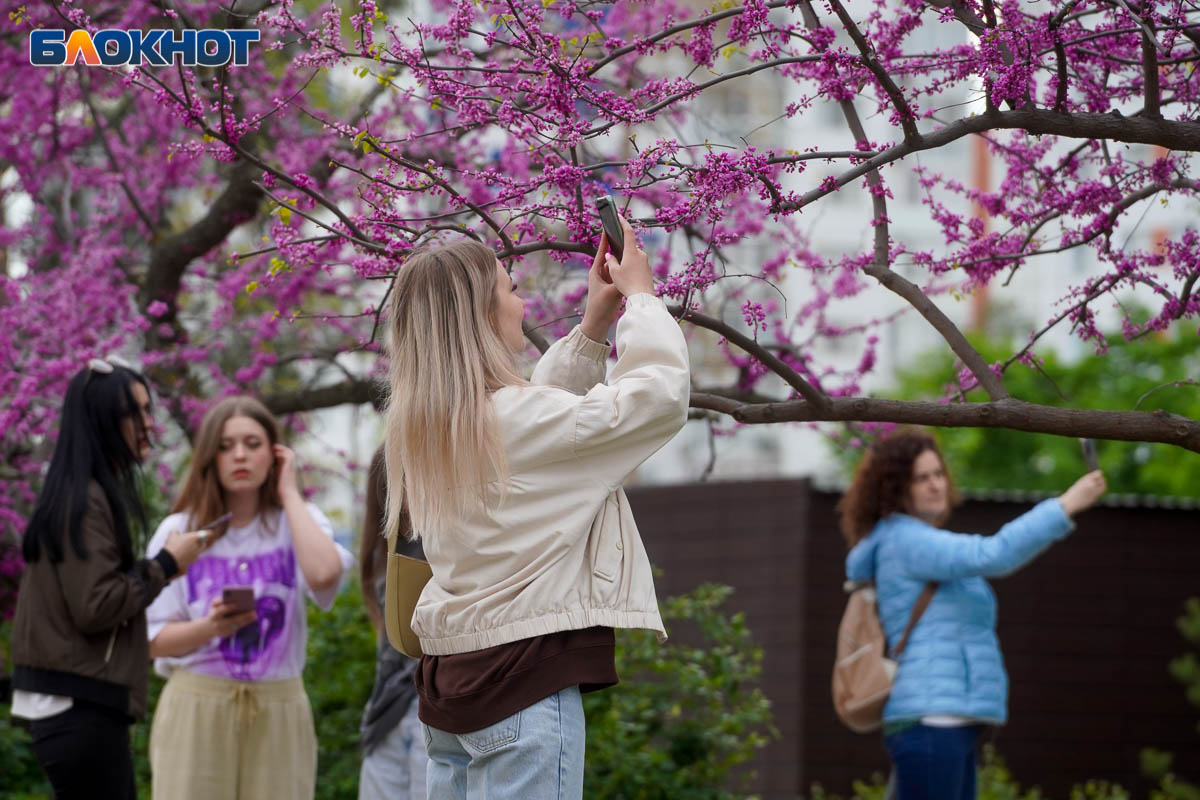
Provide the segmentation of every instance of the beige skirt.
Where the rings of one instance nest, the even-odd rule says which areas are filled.
[[[154,714],[149,743],[153,800],[263,800],[268,798],[310,800],[314,797],[317,753],[317,744],[310,705],[301,678],[273,681],[247,682],[206,676],[179,669],[167,681]]]

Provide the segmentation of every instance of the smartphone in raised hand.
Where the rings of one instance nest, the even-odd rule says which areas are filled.
[[[596,199],[595,202],[602,226],[607,238],[609,250],[619,263],[623,255],[623,231],[618,216],[615,200],[609,194]]]
[[[1087,471],[1092,472],[1099,469],[1098,457],[1094,439],[1081,437],[1079,440]]]

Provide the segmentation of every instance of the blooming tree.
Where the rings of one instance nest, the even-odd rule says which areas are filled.
[[[740,422],[888,421],[947,426],[995,426],[1054,434],[1165,442],[1200,452],[1200,423],[1163,413],[1052,407],[1026,402],[1005,390],[1006,371],[1037,367],[1036,347],[1046,332],[1063,326],[1103,350],[1095,316],[1135,287],[1155,302],[1150,316],[1122,318],[1131,338],[1199,315],[1200,235],[1193,229],[1138,250],[1113,236],[1155,200],[1194,193],[1192,153],[1200,149],[1200,11],[1189,0],[737,0],[708,5],[680,0],[432,0],[422,8],[369,0],[117,0],[29,2],[1,19],[0,172],[6,211],[0,279],[0,519],[16,528],[27,510],[66,379],[91,357],[116,350],[137,351],[174,421],[185,427],[211,397],[226,391],[255,391],[279,414],[379,400],[381,325],[389,280],[413,248],[438,237],[469,235],[489,243],[506,266],[542,291],[530,308],[528,336],[540,349],[576,316],[599,232],[592,199],[614,191],[640,234],[653,240],[659,289],[696,341],[712,342],[738,370],[731,385],[696,386],[691,406]],[[34,29],[259,29],[247,66],[30,66],[30,33]],[[1073,286],[1010,358],[988,364],[945,311],[947,297],[1003,284],[1016,272],[1041,269],[1071,249],[1085,249],[1102,268]],[[937,332],[962,365],[956,397],[900,402],[868,396],[862,382],[876,367],[880,319],[840,325],[838,312],[874,292],[893,294]],[[756,146],[750,136],[700,137],[695,123],[715,97],[768,75],[792,88],[778,118],[799,119],[831,104],[844,118],[845,134],[836,148]],[[866,193],[871,244],[860,252],[823,255],[799,223],[838,191]],[[994,191],[922,167],[920,153],[954,146],[970,137],[984,141],[1004,172]],[[915,173],[923,212],[942,235],[937,248],[919,247],[892,220],[892,183]],[[822,360],[819,343],[839,336],[858,351],[850,360]],[[779,303],[763,287],[807,283],[800,304]],[[771,257],[749,265],[740,254],[755,243]],[[974,388],[987,399],[964,402]]]

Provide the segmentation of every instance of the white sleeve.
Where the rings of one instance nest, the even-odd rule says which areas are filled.
[[[612,489],[618,488],[641,463],[670,440],[686,423],[690,394],[690,372],[687,343],[679,326],[660,299],[648,294],[638,294],[629,298],[617,328],[617,362],[609,374],[609,383],[593,386],[578,403],[574,437],[575,457],[587,458],[595,476]]]
[[[321,592],[316,592],[309,587],[302,572],[297,564],[298,579],[306,595],[320,608],[327,611],[331,608],[337,595],[343,586],[355,562],[353,555],[345,548],[334,541],[342,567],[342,577],[334,586]],[[332,522],[314,505],[310,503],[305,506],[323,532],[333,541],[333,535]]]
[[[152,642],[168,622],[185,621],[191,619],[186,600],[187,575],[183,575],[168,583],[146,609],[148,628],[148,640]],[[165,519],[159,526],[147,546],[146,556],[151,558],[161,550],[171,530],[183,532],[185,528],[186,514],[173,514]]]
[[[558,387],[580,396],[605,379],[606,360],[611,348],[609,344],[594,341],[583,334],[581,326],[577,325],[568,335],[554,343],[538,361],[531,378],[531,383]]]

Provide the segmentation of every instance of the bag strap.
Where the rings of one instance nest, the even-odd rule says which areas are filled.
[[[936,582],[927,582],[915,603],[908,623],[900,639],[892,650],[892,656],[897,659],[902,655],[910,635],[915,626],[929,605],[938,586]]]

